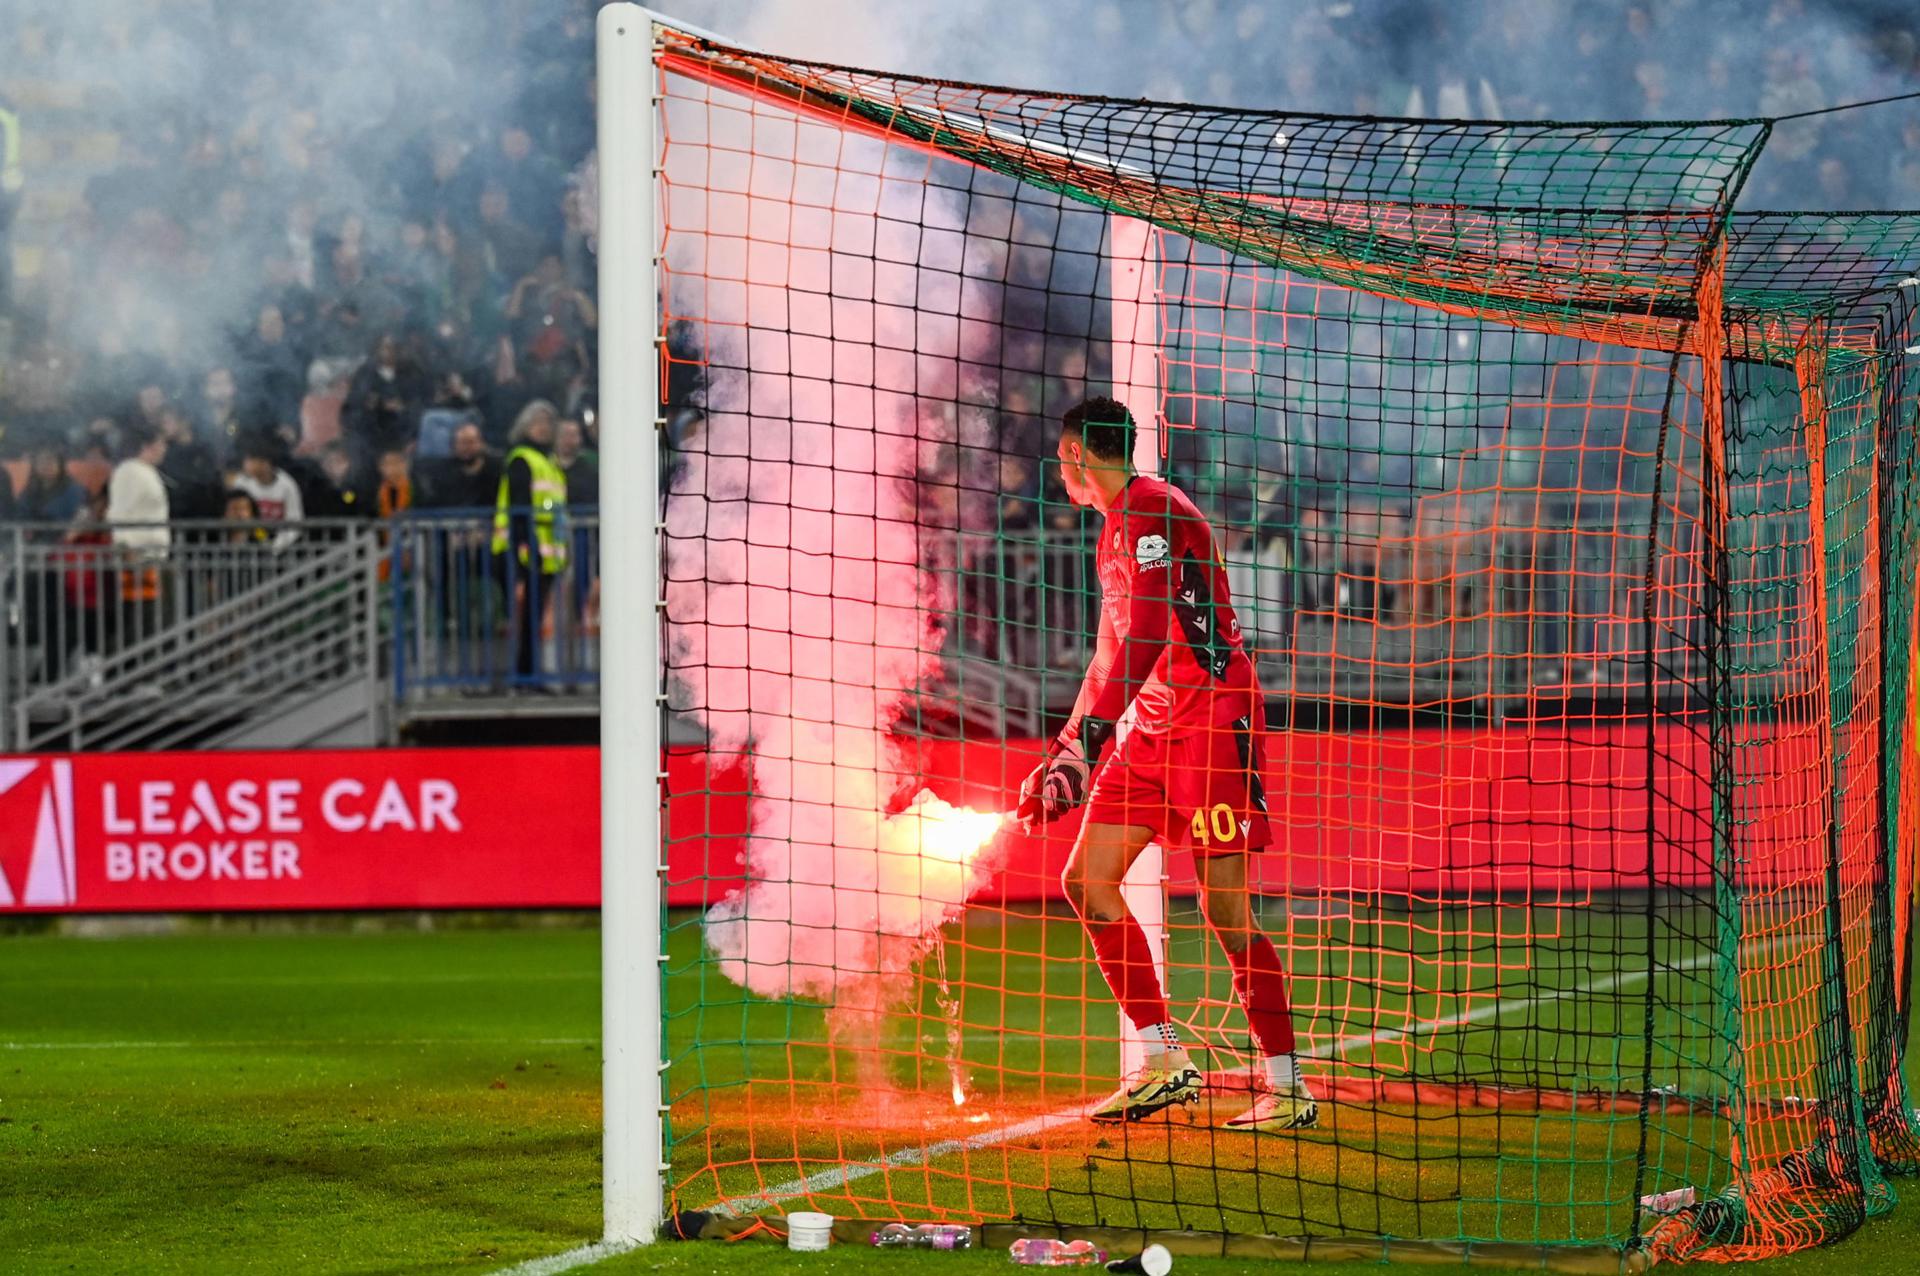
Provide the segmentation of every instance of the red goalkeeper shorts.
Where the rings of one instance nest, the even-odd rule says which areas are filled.
[[[1153,735],[1134,728],[1118,744],[1093,778],[1085,819],[1089,823],[1150,827],[1165,848],[1187,847],[1200,856],[1241,853],[1265,847],[1272,841],[1262,775],[1264,761],[1261,740],[1251,733],[1248,717],[1225,725]]]

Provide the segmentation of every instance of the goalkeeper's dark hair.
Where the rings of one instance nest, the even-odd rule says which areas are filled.
[[[1126,405],[1108,396],[1096,396],[1088,398],[1064,414],[1063,428],[1079,435],[1084,449],[1094,457],[1104,460],[1128,461],[1132,455],[1136,425]]]

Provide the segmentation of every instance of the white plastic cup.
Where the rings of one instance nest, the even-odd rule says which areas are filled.
[[[1172,1267],[1172,1255],[1163,1245],[1149,1244],[1141,1253],[1131,1258],[1111,1262],[1106,1265],[1108,1271],[1121,1273],[1125,1276],[1167,1276]]]
[[[817,1252],[826,1250],[829,1246],[834,1216],[825,1213],[809,1212],[799,1212],[786,1215],[789,1250],[799,1252]]]

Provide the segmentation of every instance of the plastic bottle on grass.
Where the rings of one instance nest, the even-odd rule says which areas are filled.
[[[1053,1267],[1097,1266],[1105,1262],[1106,1253],[1089,1240],[1064,1240],[1053,1238],[1021,1238],[1012,1244],[1010,1252],[1013,1262],[1023,1265]]]
[[[874,1231],[871,1236],[871,1242],[875,1247],[947,1250],[959,1250],[970,1249],[972,1245],[972,1229],[966,1225],[948,1224],[909,1225],[902,1223],[890,1223]]]
[[[1640,1206],[1647,1212],[1660,1215],[1673,1214],[1696,1203],[1697,1196],[1696,1189],[1690,1185],[1640,1197]]]

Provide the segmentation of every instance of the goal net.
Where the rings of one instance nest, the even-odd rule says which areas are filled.
[[[766,56],[659,27],[655,47],[667,744],[664,967],[668,1198],[683,1231],[734,1236],[797,1209],[834,1213],[842,1240],[895,1220],[983,1223],[987,1236],[1204,1233],[1216,1253],[1383,1252],[1462,1242],[1554,1261],[1760,1256],[1837,1237],[1892,1201],[1888,1177],[1916,1171],[1916,1139],[1901,1070],[1910,1021],[1916,626],[1914,217],[1732,215],[1765,124],[1500,124],[1291,116],[953,84]],[[1261,685],[1272,844],[1249,860],[1256,921],[1280,952],[1317,1127],[1275,1135],[1226,1129],[1263,1084],[1233,977],[1195,895],[1209,812],[1177,812],[1126,888],[1204,1086],[1200,1102],[1127,1125],[1086,1120],[1141,1057],[1059,885],[1080,815],[1027,831],[1008,818],[1020,785],[1071,710],[1098,631],[1097,514],[1067,503],[1053,460],[1061,413],[1092,393],[1125,401],[1141,427],[1135,463],[1187,491],[1209,522]]]

